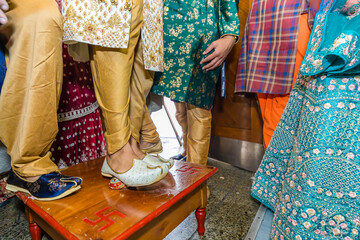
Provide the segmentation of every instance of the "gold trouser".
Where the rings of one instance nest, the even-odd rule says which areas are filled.
[[[153,84],[154,72],[150,71],[144,69],[143,54],[142,45],[141,40],[136,48],[136,54],[134,62],[134,67],[132,76],[131,81],[130,115],[131,136],[139,143],[141,137],[143,141],[151,143],[157,143],[159,140],[159,136],[156,130],[156,128],[151,119],[150,114],[146,106],[146,98],[150,91]]]
[[[183,136],[184,146],[186,150],[187,160],[189,162],[205,165],[207,164],[207,159],[209,150],[211,133],[211,121],[212,117],[211,110],[204,109],[187,103],[181,102],[175,102],[176,110],[176,117],[183,130]]]
[[[159,134],[158,134],[155,126],[150,116],[150,114],[146,106],[145,107],[145,112],[143,116],[143,119],[140,134],[141,139],[146,142],[151,143],[157,143],[160,141]]]
[[[176,110],[175,116],[177,120],[177,121],[181,127],[182,131],[183,147],[186,152],[187,146],[187,123],[187,112],[186,103],[182,102],[174,102]]]
[[[57,133],[57,108],[61,90],[62,78],[62,18],[55,0],[11,0],[10,9],[6,14],[9,20],[8,24],[0,27],[0,35],[8,39],[6,47],[9,52],[8,67],[0,99],[0,139],[7,148],[11,159],[12,168],[19,176],[26,177],[37,176],[49,173],[58,169],[56,165],[50,159],[51,155],[49,150]]]
[[[134,0],[133,5],[128,48],[124,49],[112,49],[96,46],[92,46],[92,54],[91,65],[93,76],[95,92],[97,99],[102,111],[105,127],[105,137],[109,154],[113,154],[122,148],[129,140],[132,135],[139,143],[140,131],[144,116],[147,110],[145,106],[145,96],[150,90],[153,79],[153,75],[150,71],[146,71],[144,68],[140,35],[143,18],[143,0]]]

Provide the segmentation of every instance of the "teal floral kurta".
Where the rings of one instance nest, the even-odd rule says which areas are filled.
[[[272,239],[306,240],[315,239],[323,239],[360,240],[360,24],[360,2],[347,9],[345,0],[323,0],[314,26],[305,57],[288,103],[281,118],[255,177],[251,192],[254,197],[274,211],[271,235]]]
[[[239,36],[239,22],[235,0],[166,0],[164,4],[164,58],[165,62],[164,73],[159,74],[155,80],[152,91],[157,94],[168,97],[174,100],[189,103],[202,108],[211,109],[215,92],[216,83],[220,72],[220,68],[208,72],[201,70],[204,65],[199,63],[205,57],[202,53],[211,43],[224,35]]]

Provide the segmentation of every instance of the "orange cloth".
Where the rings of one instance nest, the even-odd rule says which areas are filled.
[[[289,98],[290,94],[269,94],[257,93],[262,116],[264,125],[263,126],[263,135],[265,147],[269,145],[271,138],[284,110]],[[299,27],[299,33],[297,47],[297,51],[294,76],[293,84],[295,83],[299,70],[301,64],[305,54],[307,46],[311,31],[308,25],[308,14],[302,14],[300,18]]]

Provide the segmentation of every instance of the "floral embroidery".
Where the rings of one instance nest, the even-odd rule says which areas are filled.
[[[64,28],[63,39],[65,43],[71,44],[75,42],[80,42],[112,48],[128,48],[129,40],[131,17],[132,1],[128,0],[119,1],[109,0],[62,0],[62,11],[64,18]],[[162,22],[163,0],[143,0],[143,24],[141,33],[143,44],[143,55],[145,68],[154,71],[163,71],[163,41]]]
[[[213,41],[226,34],[237,36],[240,34],[239,24],[236,5],[234,0],[200,0],[184,1],[170,0],[164,2],[164,58],[165,60],[164,73],[155,78],[152,90],[156,94],[168,97],[177,101],[186,102],[199,107],[207,109],[212,109],[213,101],[215,95],[216,85],[220,72],[220,68],[215,69],[207,72],[201,69],[204,65],[199,63],[204,57],[202,53]]]
[[[252,188],[252,195],[275,212],[271,234],[271,239],[294,239],[298,240],[307,239],[359,239],[360,221],[360,212],[353,209],[359,209],[360,179],[360,163],[359,159],[360,145],[360,113],[359,109],[360,97],[360,56],[359,52],[360,46],[358,38],[360,31],[359,21],[360,15],[349,19],[347,15],[338,15],[344,1],[322,0],[321,9],[316,18],[315,29],[312,34],[309,46],[297,80],[291,93],[290,98],[257,173]],[[338,16],[344,19],[344,30],[332,28],[327,29]]]
[[[125,9],[125,1],[121,1],[116,5],[111,4],[111,0],[105,0],[101,2],[94,0],[89,1],[85,0],[62,0],[62,11],[64,18],[64,41],[67,42],[75,41],[98,45],[105,47],[120,48],[127,48],[129,39],[131,15],[131,11]]]

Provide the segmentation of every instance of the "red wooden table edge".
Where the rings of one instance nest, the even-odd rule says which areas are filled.
[[[72,240],[78,240],[78,238],[70,232],[64,227],[60,224],[51,216],[42,209],[35,204],[32,200],[21,192],[17,192],[16,195],[32,210],[36,213],[42,218],[60,234],[67,239]]]
[[[214,169],[210,172],[197,181],[189,187],[184,190],[167,202],[145,217],[137,223],[118,236],[113,239],[116,240],[125,239],[129,237],[148,223],[173,205],[199,186],[209,178],[216,173],[218,169],[214,167]],[[52,217],[42,209],[35,204],[32,199],[28,197],[21,192],[17,192],[16,194],[28,207],[40,216],[60,234],[69,240],[78,240],[78,238],[70,232],[64,227],[60,224]]]
[[[169,208],[184,197],[203,183],[209,178],[216,173],[218,169],[215,166],[214,169],[190,186],[178,194],[170,200],[145,217],[136,224],[131,227],[118,236],[113,239],[114,240],[120,240],[128,238],[159,215]]]

